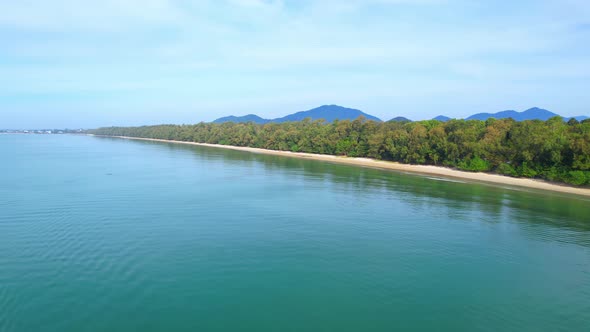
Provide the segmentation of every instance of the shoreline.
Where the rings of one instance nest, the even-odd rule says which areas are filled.
[[[590,197],[590,189],[569,186],[552,183],[541,180],[522,178],[515,178],[497,174],[461,171],[439,166],[402,164],[397,162],[379,160],[367,158],[350,157],[275,150],[270,150],[258,148],[191,142],[159,139],[119,136],[109,136],[88,134],[88,136],[113,138],[159,142],[190,145],[227,149],[261,154],[292,157],[303,159],[331,162],[341,164],[405,172],[421,175],[439,176],[446,178],[459,179],[482,183],[501,185],[506,185],[516,187],[549,191]]]

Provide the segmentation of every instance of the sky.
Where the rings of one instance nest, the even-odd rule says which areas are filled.
[[[495,112],[510,109],[520,111],[533,107],[541,107],[565,116],[590,115],[590,0],[522,0],[518,1],[430,0],[117,0],[85,1],[81,0],[19,1],[0,0],[0,128],[11,129],[39,128],[90,128],[115,125],[135,125],[211,121],[222,116],[254,113],[266,118],[274,118],[326,104],[336,104],[362,110],[385,120],[403,115],[413,120],[428,119],[440,114],[461,118],[480,112]]]

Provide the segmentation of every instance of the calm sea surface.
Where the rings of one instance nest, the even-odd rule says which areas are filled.
[[[571,196],[441,180],[399,173],[212,148],[79,136],[0,135],[0,331],[477,331],[590,331],[590,200]]]

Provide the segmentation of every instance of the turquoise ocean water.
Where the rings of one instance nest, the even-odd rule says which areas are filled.
[[[17,331],[586,331],[590,330],[590,199],[567,195],[469,183],[312,161],[203,147],[69,135],[0,135],[0,332]]]

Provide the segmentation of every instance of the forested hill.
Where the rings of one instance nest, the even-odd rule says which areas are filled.
[[[361,116],[368,120],[381,121],[379,118],[363,112],[357,109],[348,108],[336,105],[324,105],[310,110],[294,113],[280,118],[270,119],[264,119],[254,114],[250,114],[243,116],[229,116],[218,118],[212,122],[217,123],[231,122],[240,123],[252,122],[262,124],[273,122],[282,123],[280,122],[300,121],[307,118],[314,120],[324,119],[329,122],[336,120],[353,120]],[[466,118],[466,120],[480,120],[484,121],[490,118],[502,119],[511,118],[517,121],[532,120],[540,120],[545,121],[553,117],[561,115],[540,108],[534,107],[527,110],[520,112],[512,110],[508,110],[495,113],[480,113],[474,114]],[[398,116],[388,121],[395,121],[410,122],[411,120],[402,116]],[[442,115],[440,115],[432,119],[446,122],[452,118]],[[573,116],[576,120],[581,121],[588,118],[587,116]],[[563,117],[566,121],[573,117]]]
[[[522,112],[518,112],[513,110],[508,110],[496,113],[481,113],[475,114],[467,118],[467,120],[480,120],[484,121],[490,118],[502,119],[507,118],[511,118],[520,121],[536,119],[545,121],[551,118],[559,115],[554,113],[547,110],[534,107]]]
[[[247,114],[249,115],[242,116],[236,117],[238,116],[230,116],[219,118],[212,122],[216,123],[233,122],[239,123],[237,122],[252,122],[260,124],[264,124],[270,122],[270,120],[264,119],[254,114]]]
[[[316,108],[287,115],[283,117],[272,119],[264,119],[254,114],[250,114],[245,116],[230,116],[219,118],[212,122],[217,123],[231,122],[240,123],[253,122],[259,124],[263,124],[271,122],[282,123],[282,122],[301,121],[308,118],[312,120],[316,120],[323,119],[329,122],[337,120],[353,120],[361,116],[362,116],[368,120],[381,121],[380,119],[376,117],[356,109],[348,108],[336,105],[324,105]]]
[[[468,171],[492,172],[517,177],[538,178],[581,186],[590,185],[590,120],[579,121],[572,119],[565,123],[561,117],[554,117],[546,121],[530,120],[519,122],[512,119],[464,120],[404,122],[393,121],[389,122],[367,121],[361,118],[351,121],[347,120],[328,123],[323,120],[264,124],[246,123],[201,123],[194,125],[168,125],[137,127],[114,127],[91,130],[91,134],[114,136],[125,136],[254,147],[267,149],[373,158],[415,164],[442,165]]]

